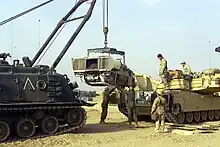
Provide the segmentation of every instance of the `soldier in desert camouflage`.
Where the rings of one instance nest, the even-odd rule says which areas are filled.
[[[158,95],[156,99],[154,101],[152,107],[151,114],[154,118],[156,122],[155,123],[156,126],[155,131],[158,132],[162,132],[163,134],[165,127],[165,111],[167,103],[165,98],[163,97],[164,93],[164,90],[157,90],[157,95]]]
[[[168,89],[169,88],[168,81],[168,73],[167,60],[160,54],[157,55],[157,56],[160,61],[160,64],[159,75],[163,84],[164,84],[165,89]]]

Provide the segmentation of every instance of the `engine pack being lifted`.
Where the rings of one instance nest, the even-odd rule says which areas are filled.
[[[131,86],[132,84],[133,77],[133,73],[125,64],[125,54],[123,51],[119,51],[114,48],[95,48],[93,49],[88,49],[87,52],[87,57],[82,58],[78,58],[72,59],[72,66],[74,74],[77,76],[83,77],[86,83],[91,86],[106,86],[110,85],[119,86]],[[113,55],[117,55],[122,56],[122,59],[118,60],[113,58]],[[94,56],[91,56],[92,53],[95,53]]]

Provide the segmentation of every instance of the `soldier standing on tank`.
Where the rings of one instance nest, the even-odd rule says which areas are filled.
[[[103,101],[101,105],[102,109],[100,121],[100,123],[105,123],[105,120],[107,116],[108,110],[108,106],[110,99],[110,94],[114,91],[116,87],[112,86],[111,87],[109,86],[105,88],[102,95],[103,95]]]
[[[164,84],[165,89],[168,89],[169,88],[168,83],[168,73],[167,60],[161,55],[163,54],[158,54],[157,56],[160,61],[159,75],[163,84]]]
[[[181,64],[183,68],[183,75],[184,79],[188,81],[187,88],[187,89],[191,89],[192,74],[190,66],[187,64],[186,63],[184,60],[182,63],[181,61]]]
[[[157,95],[158,95],[156,99],[154,101],[152,107],[151,113],[152,117],[154,117],[156,122],[155,123],[156,127],[155,130],[158,134],[158,132],[162,132],[163,134],[165,127],[165,114],[167,102],[165,98],[163,97],[164,93],[164,90],[157,90]]]

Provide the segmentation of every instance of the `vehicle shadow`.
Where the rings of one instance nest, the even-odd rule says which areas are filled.
[[[135,126],[127,124],[123,122],[121,123],[111,123],[99,124],[101,123],[86,124],[82,127],[84,128],[77,129],[75,132],[75,133],[80,134],[88,134],[101,133],[116,132],[128,130],[134,130],[136,129]]]
[[[144,126],[141,122],[137,128],[133,125],[130,125],[126,122],[116,123],[110,122],[112,123],[99,124],[101,123],[85,124],[84,127],[79,129],[75,131],[75,133],[82,134],[88,134],[101,133],[116,132],[130,130],[134,130],[144,128],[149,128],[153,126],[155,124],[150,123],[148,124],[144,124]]]
[[[167,126],[167,131],[164,133],[173,133],[182,135],[186,135],[201,134],[207,134],[214,133],[219,129],[211,128],[213,129],[209,128],[204,129],[206,128],[197,127],[199,128],[193,127],[193,125],[189,126],[181,127]]]

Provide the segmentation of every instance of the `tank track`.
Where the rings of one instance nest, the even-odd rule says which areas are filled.
[[[196,111],[201,114],[204,113],[202,117],[202,114],[200,120],[196,121],[193,115],[195,112],[194,113],[192,112],[183,112],[183,113],[185,116],[184,120],[179,119],[177,115],[169,111],[167,111],[165,115],[166,121],[167,122],[173,123],[176,124],[188,124],[204,122],[209,121],[215,121],[220,120],[220,110],[217,111],[219,112],[215,114],[215,112],[211,111]],[[119,104],[118,105],[118,109],[124,116],[128,117],[128,116],[125,104],[123,103]],[[152,121],[150,116],[148,117],[143,117],[139,115],[138,117],[138,121],[139,120],[143,118],[148,121]],[[188,115],[188,122],[186,117],[187,113],[192,113],[191,118],[190,119]],[[146,118],[148,119],[145,119]]]
[[[45,103],[41,105],[38,104],[26,106],[22,105],[12,105],[9,107],[10,105],[1,105],[0,112],[3,113],[15,113],[19,111],[20,113],[25,112],[25,116],[25,117],[30,118],[31,118],[30,114],[28,117],[26,114],[29,112],[35,112],[38,110],[42,111],[42,109],[47,116],[48,116],[48,112],[52,112],[58,113],[58,111],[64,111],[69,110],[67,111],[74,110],[80,110],[82,120],[81,118],[80,123],[77,124],[79,125],[68,125],[64,124],[60,125],[60,123],[63,121],[58,121],[59,125],[59,126],[56,132],[49,134],[44,134],[43,132],[36,129],[34,135],[30,137],[24,137],[26,138],[18,137],[18,135],[15,135],[15,129],[11,128],[12,126],[11,124],[7,123],[10,127],[10,134],[6,140],[0,142],[1,143],[8,143],[18,141],[24,141],[28,139],[37,139],[52,136],[59,135],[70,132],[75,131],[83,126],[86,122],[87,117],[87,113],[83,107],[75,105],[72,103],[61,104],[57,103]],[[6,121],[1,119],[1,122],[8,122]],[[33,115],[35,113],[28,113]],[[51,115],[49,114],[49,116],[54,116],[52,115]],[[14,118],[13,123],[15,120]],[[34,120],[33,117],[32,120]]]
[[[169,112],[166,112],[165,115],[166,120],[171,123],[179,124],[179,121],[178,120],[173,113]]]
[[[175,114],[172,114],[179,124],[187,124],[198,123],[210,121],[219,121],[220,119],[220,110],[208,110],[206,111],[202,111],[186,112],[178,112],[180,113],[173,115]]]

